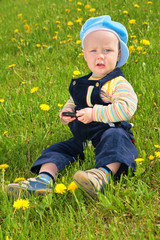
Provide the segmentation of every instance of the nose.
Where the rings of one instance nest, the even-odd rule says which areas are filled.
[[[100,59],[104,59],[104,57],[103,53],[98,53],[97,55],[97,59],[100,60]]]

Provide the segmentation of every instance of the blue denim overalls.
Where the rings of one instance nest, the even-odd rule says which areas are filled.
[[[74,137],[66,141],[61,142],[53,144],[48,148],[42,151],[42,155],[36,160],[31,169],[32,172],[38,172],[42,164],[46,163],[51,162],[56,164],[59,172],[68,164],[74,162],[79,157],[84,160],[83,146],[86,140],[90,140],[95,148],[95,167],[98,168],[114,162],[120,162],[122,163],[117,175],[118,176],[123,172],[127,172],[129,166],[134,172],[136,167],[134,159],[138,157],[137,150],[132,142],[133,138],[132,132],[130,131],[131,125],[126,121],[115,123],[108,124],[100,122],[92,122],[88,124],[84,124],[76,119],[76,120],[68,124],[72,132]],[[73,99],[76,106],[76,110],[94,106],[96,104],[109,105],[102,101],[100,95],[100,91],[103,85],[108,81],[114,78],[119,76],[123,76],[122,72],[119,68],[113,69],[113,71],[103,78],[99,80],[87,80],[91,76],[91,72],[89,75],[76,79],[72,79],[69,89],[71,95]]]

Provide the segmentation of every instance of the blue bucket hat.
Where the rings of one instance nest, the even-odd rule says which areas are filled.
[[[80,37],[82,46],[83,49],[83,42],[86,36],[90,33],[94,31],[103,30],[105,30],[113,32],[118,38],[120,42],[121,55],[119,60],[117,64],[117,67],[119,67],[123,66],[126,62],[128,58],[129,54],[128,48],[126,44],[127,44],[128,38],[128,34],[126,29],[122,24],[118,22],[112,21],[110,16],[108,15],[105,15],[101,16],[88,19],[84,24],[81,29],[80,33]]]

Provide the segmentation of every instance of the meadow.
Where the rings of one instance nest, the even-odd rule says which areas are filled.
[[[159,1],[155,0],[151,1],[143,0],[136,1],[122,0],[83,0],[79,1],[71,0],[0,0],[0,183],[0,240],[20,240],[27,239],[42,240],[46,239],[50,240],[93,239],[107,240],[136,239],[142,240],[147,239],[151,240],[160,239],[160,92],[160,37],[160,10]],[[133,87],[138,97],[138,107],[134,116],[130,121],[134,126],[132,130],[135,138],[135,143],[140,156],[136,160],[137,170],[134,176],[124,176],[118,181],[112,179],[106,190],[104,195],[99,194],[97,199],[92,199],[85,196],[80,189],[74,189],[71,178],[78,169],[86,170],[94,167],[94,150],[88,141],[85,150],[85,161],[79,160],[68,166],[60,173],[53,189],[53,194],[49,194],[43,197],[28,196],[25,198],[21,195],[14,199],[8,197],[5,190],[8,183],[36,176],[29,171],[31,166],[43,149],[56,142],[67,140],[72,136],[68,127],[61,124],[59,118],[59,113],[69,97],[68,87],[73,76],[83,76],[89,72],[82,55],[79,32],[83,23],[90,17],[98,16],[101,15],[110,15],[114,21],[118,21],[125,25],[129,35],[128,44],[130,55],[127,63],[122,68],[124,74]],[[55,191],[55,186],[59,186],[59,191]]]

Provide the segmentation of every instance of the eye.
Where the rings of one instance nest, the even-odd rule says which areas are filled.
[[[105,49],[104,52],[109,52],[111,50],[109,49]]]
[[[91,52],[95,52],[97,51],[93,49],[92,51],[91,49]]]

